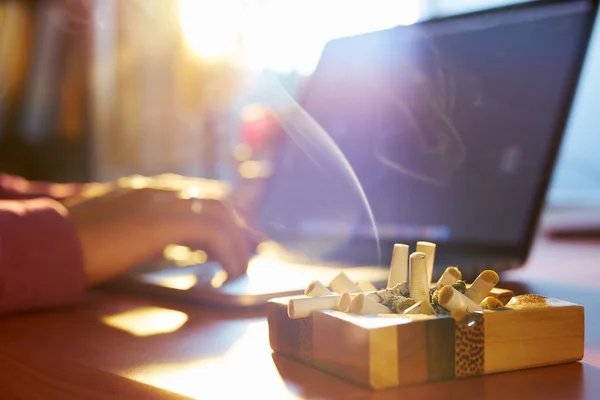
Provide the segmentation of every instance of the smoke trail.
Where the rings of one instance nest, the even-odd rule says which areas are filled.
[[[376,243],[378,261],[381,265],[382,260],[379,235],[373,213],[365,192],[356,174],[345,155],[323,127],[302,108],[274,78],[272,83],[267,86],[271,89],[269,95],[270,99],[269,103],[275,104],[271,108],[275,117],[285,131],[301,150],[321,168],[329,167],[337,171],[341,175],[357,194],[368,216],[373,232]]]

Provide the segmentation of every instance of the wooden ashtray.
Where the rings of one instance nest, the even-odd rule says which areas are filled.
[[[471,314],[460,322],[449,316],[401,315],[393,314],[377,315],[357,315],[334,311],[318,311],[303,319],[289,319],[287,311],[288,300],[292,297],[272,299],[267,306],[270,345],[273,351],[292,357],[317,368],[362,385],[377,389],[487,374],[576,361],[583,359],[584,343],[584,307],[575,304],[545,297],[542,305],[537,298],[534,305],[517,310],[507,309]],[[491,294],[511,300],[513,292],[495,288]],[[529,295],[515,296],[514,301],[527,303]]]
[[[309,293],[314,287],[307,289],[307,295],[271,299],[267,306],[270,345],[274,352],[289,356],[322,370],[362,385],[377,389],[481,375],[577,361],[583,359],[584,345],[584,307],[572,303],[531,294],[516,296],[512,291],[495,287],[487,293],[487,301],[496,302],[498,308],[490,309],[479,307],[473,312],[453,312],[449,315],[417,313],[407,310],[403,313],[367,313],[338,311],[328,303],[331,297],[340,296],[341,290],[336,289],[337,295],[330,295],[324,285],[320,285],[320,294]],[[401,257],[393,258],[388,285],[390,289],[393,276],[405,279],[407,268],[404,251]],[[316,295],[322,308],[302,314],[293,304],[313,303]],[[411,277],[420,267],[413,259],[422,263],[423,253],[411,258]],[[353,297],[367,297],[366,292],[357,293],[358,288]],[[343,290],[345,296],[349,297],[348,290]],[[426,281],[433,292],[434,286]],[[476,286],[476,281],[466,289]],[[449,287],[444,286],[449,294]]]

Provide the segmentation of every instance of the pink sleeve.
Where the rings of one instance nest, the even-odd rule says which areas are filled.
[[[14,201],[0,200],[0,313],[62,305],[79,300],[84,294],[84,280],[83,259],[77,233],[68,216],[66,209],[59,203],[53,199],[39,198],[41,199]]]
[[[95,185],[94,183],[86,184],[64,184],[44,182],[35,182],[29,181],[21,177],[4,174],[0,174],[0,199],[29,199],[43,197],[47,197],[59,200],[74,196],[90,185]]]

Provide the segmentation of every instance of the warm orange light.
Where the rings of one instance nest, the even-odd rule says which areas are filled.
[[[188,321],[188,315],[182,312],[164,308],[156,307],[141,307],[135,309],[112,315],[101,318],[102,322],[111,327],[118,329],[136,336],[142,337],[174,332],[183,326]]]
[[[227,272],[223,270],[220,270],[215,273],[210,283],[213,288],[219,288],[227,281],[228,277],[228,276]]]
[[[256,375],[263,374],[274,377],[269,379],[269,384],[262,388],[260,393],[262,398],[288,400],[303,398],[280,377],[272,360],[268,340],[268,326],[264,321],[248,323],[245,333],[240,334],[227,350],[221,350],[219,345],[213,352],[214,356],[201,356],[196,359],[174,360],[145,364],[124,371],[125,377],[192,398],[242,399],[250,397],[248,393],[248,388],[256,387]],[[211,330],[208,326],[205,332],[211,336]],[[199,376],[203,380],[199,384]],[[217,342],[222,344],[221,338]],[[207,340],[216,340],[214,337]]]
[[[185,266],[196,265],[205,263],[208,259],[206,252],[199,250],[193,250],[187,246],[175,245],[169,245],[164,248],[163,253],[163,257],[167,260],[172,262],[178,266]]]
[[[239,175],[245,179],[249,179],[266,178],[271,176],[272,172],[272,168],[270,163],[265,161],[245,161],[239,165],[238,170]]]
[[[197,276],[193,274],[184,274],[186,275],[181,275],[160,277],[157,282],[157,284],[163,287],[179,290],[189,290],[197,284],[198,280]]]

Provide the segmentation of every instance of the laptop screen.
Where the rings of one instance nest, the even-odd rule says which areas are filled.
[[[325,47],[316,70],[304,90],[300,104],[330,137],[341,153],[331,150],[327,140],[305,134],[291,135],[282,148],[260,215],[263,229],[274,238],[313,237],[354,239],[379,237],[382,241],[430,240],[439,243],[521,247],[532,233],[550,175],[593,21],[594,2],[570,1],[533,4],[431,21],[332,41]]]

